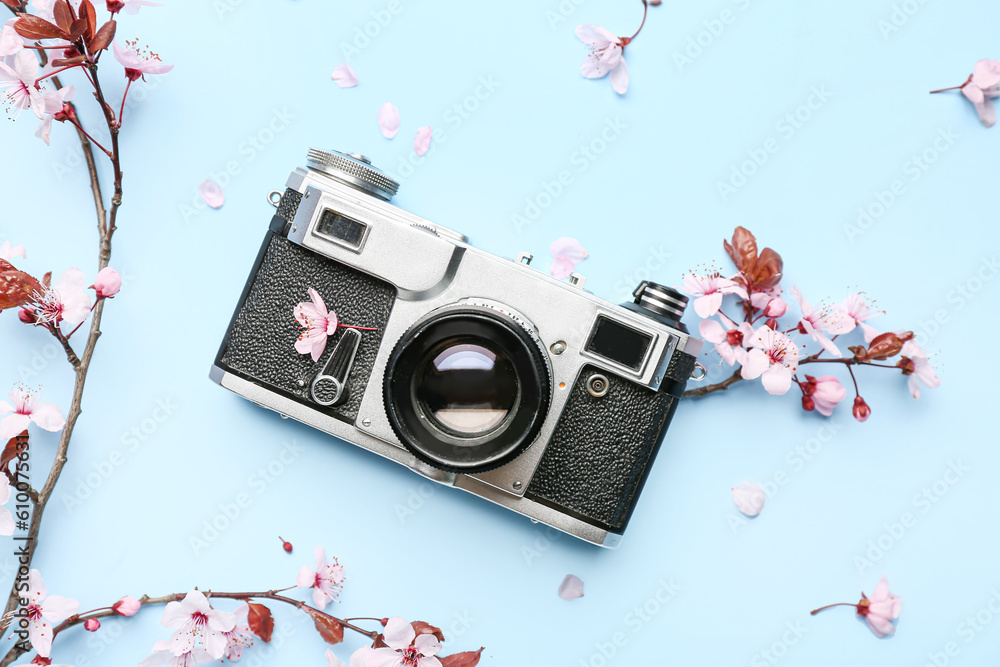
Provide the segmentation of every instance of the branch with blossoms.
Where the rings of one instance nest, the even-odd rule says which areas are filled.
[[[78,601],[56,595],[49,595],[39,572],[31,569],[28,582],[29,613],[34,618],[28,625],[32,645],[38,652],[29,665],[53,665],[51,655],[54,642],[67,630],[82,625],[87,632],[99,632],[102,617],[132,617],[146,606],[165,605],[161,620],[162,626],[174,630],[168,638],[155,642],[150,655],[139,663],[140,667],[159,665],[186,667],[216,661],[238,662],[257,640],[271,642],[275,621],[269,604],[278,603],[296,608],[310,617],[318,633],[327,644],[336,645],[344,641],[346,630],[367,638],[367,642],[350,656],[350,667],[376,667],[384,665],[406,665],[412,667],[475,667],[479,662],[483,649],[438,657],[445,638],[440,628],[422,621],[408,622],[400,617],[382,617],[340,618],[325,611],[330,604],[337,601],[344,584],[344,569],[335,558],[327,560],[324,548],[314,549],[315,564],[302,566],[292,587],[253,592],[226,592],[194,590],[155,597],[144,595],[139,598],[124,596],[109,606],[81,612]],[[285,594],[294,588],[311,594],[313,605]],[[329,648],[326,653],[328,667],[348,667]],[[240,604],[229,610],[218,607],[216,602],[224,600]],[[291,552],[290,544],[282,541],[286,551]],[[376,625],[378,629],[367,629],[361,625]]]
[[[737,227],[731,241],[723,241],[724,248],[736,267],[736,273],[727,279],[716,269],[685,274],[684,287],[694,298],[694,310],[702,320],[699,325],[700,336],[712,344],[724,364],[735,369],[725,381],[686,391],[685,396],[698,397],[725,390],[742,381],[760,379],[768,394],[784,395],[795,385],[801,393],[802,408],[828,417],[848,393],[842,381],[832,374],[816,376],[804,373],[804,367],[841,368],[849,376],[854,395],[852,413],[862,423],[871,415],[871,408],[860,392],[857,372],[863,369],[889,369],[907,377],[908,388],[915,399],[921,396],[921,384],[932,389],[941,385],[928,356],[919,346],[912,331],[880,332],[867,322],[881,313],[874,311],[863,292],[852,293],[840,304],[825,303],[813,306],[794,285],[790,290],[798,306],[798,320],[781,322],[791,311],[782,295],[783,261],[779,254],[768,247],[759,252],[755,236],[743,227]],[[858,338],[845,355],[840,346],[848,335]],[[808,351],[809,344],[816,346],[815,351]],[[735,308],[726,314],[725,307]]]

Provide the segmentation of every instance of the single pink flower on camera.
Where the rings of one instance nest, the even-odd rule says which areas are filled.
[[[322,610],[331,602],[335,601],[342,589],[345,578],[343,568],[335,558],[327,561],[325,551],[322,547],[316,547],[314,551],[315,563],[315,569],[311,569],[307,566],[303,566],[297,576],[296,585],[301,588],[313,588],[313,597],[315,605]]]
[[[738,325],[721,313],[718,314],[723,324],[711,319],[704,319],[699,325],[699,332],[702,338],[714,344],[717,351],[722,359],[731,366],[742,362],[745,351],[745,347],[753,336],[753,329],[749,323],[743,322]]]
[[[197,590],[191,590],[182,601],[169,602],[160,621],[163,626],[175,630],[167,644],[167,646],[174,656],[181,656],[192,652],[199,638],[210,656],[217,660],[222,658],[227,648],[227,640],[224,634],[233,630],[236,620],[233,613],[214,609],[204,594]]]
[[[443,647],[433,634],[416,635],[412,625],[399,616],[389,619],[383,631],[383,639],[387,647],[377,648],[369,656],[367,662],[368,667],[441,667],[440,659],[434,657]]]
[[[577,26],[575,32],[579,39],[591,48],[580,69],[582,75],[587,78],[594,79],[602,78],[608,75],[615,92],[621,95],[626,94],[629,83],[629,71],[623,56],[624,43],[622,39],[614,35],[604,28],[588,24]]]
[[[158,75],[168,73],[173,69],[174,65],[165,65],[157,54],[151,53],[140,53],[135,41],[125,41],[125,48],[120,47],[116,39],[113,43],[114,56],[125,69],[126,76],[131,82],[143,77],[147,74]]]
[[[37,401],[34,393],[20,386],[15,386],[9,394],[10,403],[0,400],[0,414],[8,414],[0,422],[0,441],[5,442],[28,428],[29,423],[33,423],[44,430],[52,432],[60,431],[66,423],[59,409],[55,404]]]
[[[25,609],[28,620],[28,631],[31,644],[40,656],[47,658],[50,654],[53,637],[53,628],[72,615],[77,613],[80,607],[79,603],[75,600],[56,595],[48,595],[41,575],[38,570],[33,569],[29,572],[27,597],[29,602]]]
[[[751,349],[746,354],[742,363],[741,376],[745,379],[755,379],[760,377],[765,390],[772,395],[783,395],[791,388],[792,376],[798,366],[799,352],[793,341],[783,333],[774,331],[765,325],[756,331],[749,342]]]
[[[695,297],[694,306],[695,310],[699,317],[708,318],[716,314],[722,305],[723,297],[728,294],[735,294],[745,300],[749,298],[743,287],[732,280],[724,278],[717,272],[705,276],[700,276],[693,273],[686,274],[683,278],[685,292]]]
[[[328,310],[322,298],[315,289],[309,287],[308,292],[312,302],[301,302],[294,308],[294,317],[301,326],[303,330],[295,344],[295,350],[301,354],[311,354],[312,361],[318,361],[325,350],[328,338],[333,335],[338,327],[339,321],[335,312]]]

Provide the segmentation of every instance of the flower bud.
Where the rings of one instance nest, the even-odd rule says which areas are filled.
[[[38,321],[33,311],[29,310],[23,307],[18,314],[18,318],[22,323],[33,325]]]
[[[125,6],[125,2],[121,0],[107,0],[107,8],[109,12],[114,13],[120,12]]]
[[[281,540],[284,551],[288,553],[292,553],[293,549],[293,545],[279,536],[279,540]]]
[[[122,281],[120,276],[112,267],[106,267],[98,273],[92,286],[95,290],[98,298],[113,298],[120,290]]]
[[[774,318],[768,318],[765,323],[770,329],[777,331],[778,329],[778,321]]]
[[[101,626],[100,621],[96,618],[91,618],[86,620],[84,626],[86,630],[90,632],[94,632],[98,630]]]
[[[867,353],[868,359],[875,360],[885,360],[895,356],[901,351],[904,341],[896,334],[892,332],[888,332],[879,335],[873,339],[869,346]]]
[[[911,359],[909,357],[903,356],[897,364],[897,367],[901,369],[904,376],[912,375],[915,371],[915,362]]]
[[[802,406],[805,411],[810,412],[815,409],[815,402],[813,398],[809,396],[804,394],[802,398]]]
[[[133,616],[141,607],[141,603],[136,599],[130,596],[125,596],[112,606],[112,609],[116,614],[127,617]]]
[[[75,120],[76,114],[72,105],[68,103],[64,103],[62,109],[54,114],[54,119],[60,122],[70,121]]]
[[[861,396],[857,396],[855,399],[852,412],[856,420],[860,422],[866,421],[871,416],[871,409]]]
[[[776,297],[769,301],[764,310],[764,315],[769,318],[778,318],[783,316],[787,311],[787,304],[783,299]]]

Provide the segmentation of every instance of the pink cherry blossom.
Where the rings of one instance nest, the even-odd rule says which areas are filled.
[[[721,325],[713,319],[703,319],[699,325],[699,331],[702,338],[714,344],[717,351],[722,359],[731,366],[742,362],[745,351],[744,346],[748,344],[754,333],[750,323],[743,322],[737,325],[722,313],[717,313],[722,321]]]
[[[863,602],[859,607],[859,611],[866,619],[873,632],[880,638],[895,632],[893,621],[899,618],[902,606],[902,599],[890,592],[886,576],[883,575],[870,598],[865,598],[868,602],[866,611]]]
[[[334,68],[331,77],[334,82],[341,88],[350,88],[358,85],[358,79],[353,69],[346,63],[341,63]]]
[[[435,656],[442,648],[440,643],[433,634],[422,634],[417,636],[411,624],[399,617],[389,619],[383,631],[383,640],[387,646],[373,650],[367,660],[367,667],[441,667],[441,662]]]
[[[215,209],[219,208],[224,204],[225,198],[224,190],[213,180],[209,178],[203,181],[199,186],[199,193],[207,205]]]
[[[153,653],[145,659],[139,663],[139,667],[151,667],[159,665],[166,665],[170,667],[193,667],[197,665],[215,661],[206,649],[200,646],[195,646],[190,650],[177,655],[171,650],[169,641],[163,640],[155,643],[153,647]]]
[[[864,339],[866,343],[870,343],[880,333],[873,327],[865,323],[868,319],[875,317],[881,313],[870,311],[872,310],[863,292],[856,292],[849,295],[841,305],[840,308],[844,312],[854,321],[855,325],[861,327],[864,335]]]
[[[122,280],[120,275],[113,267],[108,266],[101,270],[97,275],[94,282],[93,287],[98,298],[112,298],[118,294],[121,288]]]
[[[135,15],[139,13],[141,7],[162,7],[163,5],[158,3],[150,2],[146,0],[124,0],[124,11],[131,15]]]
[[[962,94],[974,104],[981,121],[987,127],[991,127],[996,124],[997,116],[996,110],[992,100],[1000,96],[1000,61],[989,59],[985,59],[977,62],[974,68],[974,72],[969,81],[961,87]]]
[[[595,79],[610,75],[610,81],[615,92],[621,95],[626,94],[629,83],[629,71],[623,56],[624,41],[602,27],[587,24],[577,26],[575,31],[578,38],[591,48],[580,69],[582,75],[587,78]]]
[[[801,313],[799,324],[800,331],[811,337],[827,351],[838,358],[844,356],[837,346],[823,332],[831,333],[835,335],[846,333],[854,328],[854,321],[843,311],[839,309],[824,308],[816,310],[805,300],[798,288],[793,286],[792,292],[798,302]]]
[[[832,415],[833,409],[847,396],[847,391],[836,377],[828,375],[815,378],[806,374],[806,381],[803,385],[804,396],[810,399],[812,407],[822,415],[828,417]]]
[[[389,102],[385,102],[380,108],[377,115],[378,124],[382,133],[386,138],[391,139],[395,137],[399,130],[400,126],[400,118],[398,109]]]
[[[146,74],[158,75],[170,72],[174,66],[163,64],[159,56],[155,54],[146,52],[140,52],[135,41],[126,41],[124,48],[120,47],[116,39],[113,43],[114,56],[125,69],[126,76],[131,82],[141,78]]]
[[[550,252],[553,257],[550,267],[550,272],[553,277],[564,279],[570,276],[575,270],[577,265],[590,255],[577,240],[567,237],[562,237],[550,244]]]
[[[1,97],[8,106],[14,118],[18,117],[22,110],[30,108],[40,120],[43,116],[44,106],[43,93],[35,88],[35,84],[38,74],[38,60],[31,50],[21,50],[7,60],[10,64],[0,61],[0,90],[4,90]]]
[[[253,644],[253,635],[249,627],[248,622],[249,606],[244,604],[234,610],[235,624],[232,630],[223,633],[226,643],[224,658],[234,662],[239,661],[242,656],[243,650]]]
[[[297,576],[296,585],[301,588],[313,588],[313,599],[316,606],[322,610],[331,602],[336,600],[343,587],[345,577],[343,568],[334,557],[328,563],[323,547],[316,547],[314,551],[315,563],[315,569],[311,569],[307,566],[303,566]]]
[[[129,596],[124,596],[112,606],[112,610],[117,614],[126,617],[130,617],[137,613],[141,609],[141,605],[140,601],[133,597]]]
[[[9,536],[13,535],[15,525],[12,513],[4,507],[0,507],[0,536]],[[11,487],[6,475],[0,475],[0,505],[4,505],[9,501],[11,494]]]
[[[0,259],[8,261],[16,257],[26,258],[26,251],[24,246],[22,245],[13,246],[10,241],[4,240],[0,245]]]
[[[578,577],[572,574],[567,574],[564,578],[559,587],[558,592],[559,597],[565,600],[570,601],[584,596],[584,582]]]
[[[14,55],[22,50],[24,46],[24,40],[16,31],[13,26],[18,20],[18,18],[13,18],[6,21],[0,33],[0,58],[3,58]]]
[[[709,318],[718,312],[722,304],[724,295],[735,294],[744,300],[748,298],[747,294],[744,288],[732,280],[724,278],[716,272],[702,277],[693,273],[686,274],[683,278],[685,291],[692,296],[696,297],[694,304],[695,311],[701,318]]]
[[[338,327],[339,321],[334,311],[328,310],[321,296],[312,287],[307,290],[312,302],[301,302],[294,308],[294,317],[303,329],[295,345],[295,349],[301,354],[311,354],[313,361],[318,361],[325,350],[328,337],[333,335]]]
[[[747,353],[742,364],[741,375],[744,379],[755,379],[760,377],[765,390],[772,395],[783,395],[790,389],[793,372],[798,368],[799,351],[791,339],[783,333],[774,331],[765,325],[755,331],[749,342],[751,349]]]
[[[938,388],[941,382],[929,360],[929,357],[915,341],[911,340],[903,344],[901,355],[912,362],[912,367],[907,367],[904,372],[908,377],[908,387],[913,397],[919,399],[921,395],[921,383],[930,388]]]
[[[740,512],[749,517],[755,517],[759,515],[765,504],[766,497],[762,487],[755,483],[747,481],[742,483],[732,489],[733,498],[736,505]]]
[[[29,624],[28,628],[29,638],[32,646],[40,656],[47,658],[50,654],[53,637],[52,628],[79,611],[80,606],[77,601],[57,595],[49,596],[41,576],[38,570],[33,569],[29,571],[28,591],[26,596],[29,602],[25,609]]]
[[[0,414],[7,414],[0,422],[0,440],[4,443],[29,427],[29,423],[33,423],[44,430],[55,432],[60,431],[66,423],[59,408],[55,404],[37,401],[35,394],[21,386],[15,386],[9,393],[10,403],[0,400]]]
[[[432,129],[429,125],[418,129],[414,144],[414,150],[418,156],[423,156],[429,151],[432,137]]]
[[[373,653],[373,649],[368,646],[362,646],[353,653],[348,666],[341,662],[330,648],[326,650],[325,655],[327,662],[327,667],[367,667],[369,656]]]
[[[43,95],[43,114],[42,119],[34,135],[42,140],[48,145],[50,145],[50,135],[52,124],[56,114],[63,110],[66,104],[75,97],[76,90],[74,86],[70,85],[56,90],[49,91],[45,91]]]
[[[86,291],[84,273],[78,268],[74,267],[66,270],[55,284],[37,297],[36,301],[27,307],[33,314],[38,325],[58,326],[63,322],[73,326],[81,324],[87,317],[91,310],[90,298]]]
[[[197,590],[191,590],[181,602],[169,602],[160,621],[163,626],[175,630],[168,643],[169,649],[176,658],[192,652],[199,638],[212,659],[221,659],[227,650],[227,639],[224,633],[232,631],[235,626],[236,620],[234,613],[213,609],[204,594]]]

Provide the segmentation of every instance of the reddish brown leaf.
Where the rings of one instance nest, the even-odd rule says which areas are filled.
[[[68,32],[64,31],[57,26],[45,20],[33,15],[26,15],[20,17],[14,25],[15,31],[23,37],[33,40],[56,38],[69,40],[69,36]]]
[[[782,277],[783,269],[783,261],[778,253],[769,248],[764,248],[756,262],[753,273],[753,277],[754,285],[760,287],[774,287],[779,283]]]
[[[73,21],[70,28],[70,35],[71,41],[75,42],[84,36],[88,28],[88,23],[86,19],[82,18]]]
[[[17,269],[6,260],[0,260],[0,310],[21,306],[33,301],[42,290],[41,284],[31,275]]]
[[[465,652],[442,657],[440,660],[442,667],[475,667],[479,663],[484,646],[476,651]]]
[[[417,636],[424,634],[434,635],[438,641],[445,642],[445,638],[442,633],[441,629],[428,623],[421,621],[416,621],[411,624]]]
[[[86,36],[89,40],[96,34],[97,26],[96,12],[91,0],[83,0],[79,10],[81,18],[87,21],[87,27]]]
[[[56,25],[62,30],[68,33],[74,18],[73,13],[67,0],[57,0],[53,7],[53,13]]]
[[[82,63],[82,62],[86,61],[86,56],[81,55],[73,58],[65,59],[55,59],[51,61],[52,67],[65,67]]]
[[[8,6],[16,9],[20,9],[21,5],[20,0],[0,0],[4,4]]]
[[[306,606],[305,611],[313,618],[316,629],[326,643],[334,645],[342,642],[344,637],[344,630],[343,626],[339,621],[320,611],[310,607]]]
[[[51,286],[51,282],[52,272],[50,271],[43,274],[42,282],[43,286],[47,289]]]
[[[24,430],[19,434],[9,440],[0,455],[0,470],[6,473],[11,462],[27,447],[28,441],[28,431]]]
[[[274,627],[274,620],[269,608],[261,604],[248,602],[249,609],[248,616],[248,624],[252,632],[258,636],[264,642],[270,642]]]
[[[110,20],[99,28],[95,34],[94,38],[89,42],[88,47],[91,53],[106,49],[111,43],[114,38],[116,29],[116,21]]]
[[[783,268],[783,261],[778,253],[769,248],[765,248],[758,256],[758,248],[756,240],[753,234],[739,225],[734,232],[732,243],[724,240],[724,247],[738,269],[752,285],[759,288],[774,287],[781,281]]]

